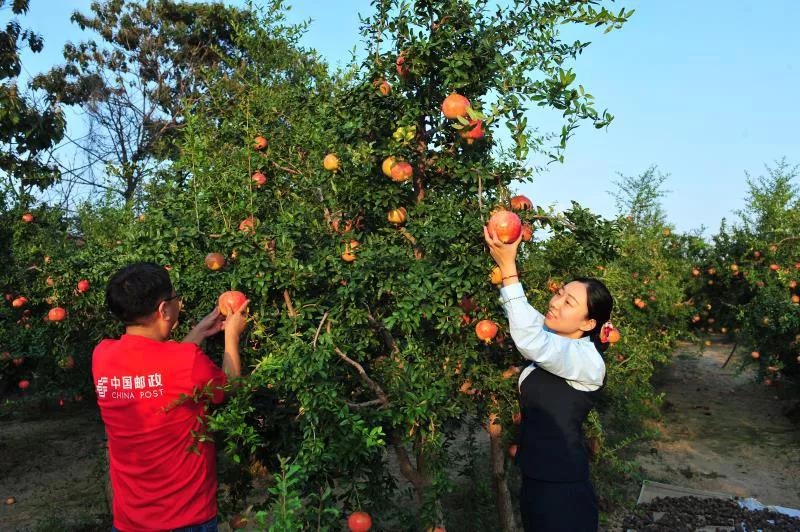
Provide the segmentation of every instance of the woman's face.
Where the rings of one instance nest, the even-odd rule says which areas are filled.
[[[545,325],[557,334],[573,338],[579,338],[595,327],[596,323],[594,319],[588,319],[587,292],[586,285],[580,282],[574,281],[564,286],[550,299],[548,311],[545,316]]]

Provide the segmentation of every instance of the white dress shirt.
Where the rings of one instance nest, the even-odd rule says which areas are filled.
[[[500,291],[500,298],[509,322],[510,333],[516,347],[523,357],[534,362],[521,372],[518,383],[520,387],[525,378],[538,366],[549,372],[561,377],[573,388],[582,391],[594,391],[602,386],[606,370],[602,357],[588,336],[578,339],[567,338],[553,333],[544,326],[544,316],[529,304],[520,282],[503,287]]]

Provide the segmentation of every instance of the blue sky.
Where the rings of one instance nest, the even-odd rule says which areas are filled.
[[[670,192],[663,202],[670,222],[683,232],[704,226],[713,233],[723,217],[733,218],[733,211],[744,206],[746,170],[755,176],[764,173],[764,166],[784,156],[792,163],[800,163],[800,108],[793,97],[800,84],[800,48],[797,41],[796,21],[800,20],[800,0],[654,0],[615,2],[637,11],[622,31],[590,34],[593,43],[574,65],[579,81],[596,96],[598,107],[609,109],[617,118],[606,131],[583,126],[568,145],[565,164],[553,164],[532,183],[519,188],[536,203],[564,208],[573,199],[597,212],[609,216],[615,213],[614,198],[608,194],[617,173],[638,174],[653,164],[670,175],[666,187]],[[369,0],[336,1],[290,0],[292,21],[313,20],[303,44],[319,51],[332,66],[345,64],[358,40],[358,13],[370,13]],[[63,43],[85,38],[79,29],[68,22],[71,11],[88,9],[90,0],[31,0],[31,11],[23,23],[41,32],[45,40],[45,52],[24,57],[27,70],[36,73],[59,61]],[[551,117],[538,117],[543,125],[554,124]]]

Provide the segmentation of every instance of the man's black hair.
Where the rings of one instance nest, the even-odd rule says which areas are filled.
[[[121,321],[126,325],[135,325],[142,324],[142,320],[155,312],[162,300],[172,297],[173,288],[169,275],[163,267],[151,262],[142,262],[128,265],[116,272],[110,279],[106,288],[106,303],[109,310]]]

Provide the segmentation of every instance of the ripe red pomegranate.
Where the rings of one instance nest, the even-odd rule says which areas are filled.
[[[460,132],[461,137],[465,139],[470,146],[475,140],[479,140],[485,136],[485,132],[483,128],[483,120],[470,120],[469,125],[464,128]]]
[[[15,308],[20,308],[26,304],[27,304],[28,300],[27,298],[23,296],[19,296],[12,301],[12,307]]]
[[[25,390],[29,387],[30,383],[28,380],[23,380],[19,381],[18,385],[21,390]]]
[[[533,237],[533,231],[532,227],[528,224],[523,224],[522,229],[522,241],[527,242],[531,241]]]
[[[265,137],[261,136],[257,136],[254,140],[254,149],[258,151],[260,151],[266,149],[267,145],[267,140]]]
[[[78,292],[83,293],[87,292],[90,288],[90,284],[88,280],[84,279],[81,279],[77,284],[77,288]]]
[[[530,199],[523,195],[519,195],[512,198],[510,202],[512,210],[516,211],[529,210],[533,209],[533,205]]]
[[[522,230],[522,224],[520,218],[513,212],[505,210],[500,210],[491,216],[488,223],[489,229],[494,232],[501,241],[505,243],[511,243],[515,241],[520,237]]]
[[[247,297],[241,291],[226,291],[218,297],[218,306],[222,315],[227,316],[230,314],[231,310],[235,312],[247,301]]]
[[[396,182],[404,182],[409,180],[413,175],[413,168],[410,163],[403,161],[395,162],[391,167],[391,179]]]
[[[371,528],[372,522],[370,515],[365,512],[359,511],[351,514],[348,519],[348,526],[351,532],[367,532]]]
[[[405,54],[405,50],[398,55],[396,62],[396,69],[397,73],[400,77],[404,79],[408,75],[409,69],[407,65],[405,65],[406,61]]]
[[[497,325],[491,320],[485,320],[480,321],[476,324],[475,331],[479,339],[483,341],[487,344],[491,343],[492,339],[497,335],[498,329]]]
[[[61,307],[55,307],[50,309],[47,316],[48,320],[56,322],[61,321],[66,317],[67,313],[65,309]]]
[[[266,184],[267,180],[266,176],[260,171],[257,171],[252,174],[251,178],[254,183],[255,183],[256,187],[260,187]]]
[[[452,93],[445,98],[442,105],[442,111],[446,118],[453,120],[458,118],[467,116],[470,103],[468,99],[457,93]]]
[[[34,219],[33,215],[30,213],[26,213],[22,215],[22,221],[26,223],[29,223],[33,221]]]

